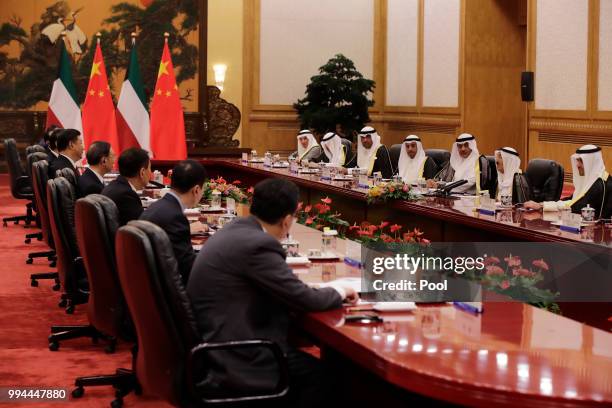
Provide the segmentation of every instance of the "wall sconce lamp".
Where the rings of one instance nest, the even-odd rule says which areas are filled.
[[[214,74],[216,86],[221,90],[219,91],[223,91],[225,78],[227,69],[227,65],[223,64],[214,64],[213,67]]]

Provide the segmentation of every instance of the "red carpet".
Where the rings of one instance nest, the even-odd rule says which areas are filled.
[[[24,235],[35,230],[10,223],[7,228],[0,227],[0,387],[10,387],[65,388],[70,395],[76,377],[80,376],[112,373],[119,367],[130,368],[131,360],[128,344],[119,343],[115,354],[105,354],[103,341],[94,346],[88,338],[63,341],[58,352],[48,351],[47,337],[50,333],[50,326],[56,324],[87,324],[85,305],[77,306],[74,315],[68,315],[58,306],[59,294],[51,289],[52,281],[42,279],[37,288],[31,287],[29,277],[30,273],[51,271],[46,260],[42,258],[36,259],[33,265],[25,265],[27,253],[48,250],[42,242],[34,241],[29,245],[24,243]],[[87,387],[83,397],[64,403],[0,404],[6,406],[60,407],[65,406],[92,407],[108,407],[114,398],[114,390],[110,387]],[[0,174],[0,216],[24,215],[26,202],[13,199],[10,193],[7,175]],[[124,399],[125,407],[169,407],[164,403],[131,394]]]

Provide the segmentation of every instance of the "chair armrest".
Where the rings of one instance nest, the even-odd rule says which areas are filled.
[[[266,340],[245,340],[243,341],[233,341],[214,343],[201,343],[191,349],[187,364],[187,377],[188,385],[192,394],[197,396],[206,404],[221,404],[275,399],[283,397],[288,393],[289,387],[289,371],[286,357],[278,344],[272,341]],[[199,355],[205,354],[211,351],[224,350],[251,349],[254,348],[263,348],[268,349],[272,352],[279,367],[279,382],[275,390],[270,394],[263,394],[250,396],[208,399],[198,395],[194,381],[193,371],[194,363]]]

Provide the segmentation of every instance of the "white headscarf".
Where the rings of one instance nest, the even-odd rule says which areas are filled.
[[[495,151],[495,155],[500,154],[503,162],[504,174],[497,171],[498,177],[498,196],[507,195],[512,195],[513,183],[515,173],[520,173],[521,160],[518,153],[514,148],[508,147],[504,147]]]
[[[421,140],[417,135],[410,135],[405,138],[401,147],[401,151],[398,163],[398,168],[399,174],[405,183],[409,183],[416,182],[422,175],[422,171],[425,161],[427,158],[422,145]],[[406,150],[406,144],[416,142],[417,146],[417,152],[414,158],[410,158]]]
[[[602,155],[601,148],[594,145],[584,145],[575,152],[571,157],[573,173],[573,182],[575,189],[572,201],[578,199],[584,195],[597,180],[599,178],[603,175],[606,170]],[[584,176],[580,176],[577,166],[577,159],[582,158],[584,169]]]
[[[328,159],[330,164],[336,166],[343,166],[345,159],[345,154],[343,150],[343,147],[340,136],[333,132],[329,132],[324,135],[321,141],[321,145],[323,149],[324,153]]]
[[[364,168],[368,169],[368,173],[370,172],[376,159],[376,154],[381,144],[381,137],[379,136],[374,128],[367,126],[360,131],[359,135],[359,139],[357,151],[357,166],[360,168]],[[371,147],[367,150],[363,145],[361,139],[367,136],[371,136],[373,142]]]
[[[453,181],[463,180],[464,179],[469,181],[467,182],[475,182],[476,175],[474,170],[478,159],[480,155],[477,146],[476,141],[473,135],[467,133],[463,133],[457,138],[455,143],[453,143],[450,160],[450,164],[454,171],[454,177]],[[458,144],[461,144],[467,142],[472,151],[468,158],[464,159],[459,153]]]
[[[301,130],[297,136],[297,143],[298,159],[300,160],[314,147],[319,145],[315,138],[309,130]],[[303,137],[308,137],[308,145],[305,149],[302,145],[299,140],[299,139]]]

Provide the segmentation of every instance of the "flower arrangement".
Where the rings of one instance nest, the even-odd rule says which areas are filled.
[[[368,222],[364,222],[359,225],[355,224],[349,228],[349,238],[359,242],[366,247],[372,249],[396,252],[401,253],[412,253],[416,251],[421,251],[430,244],[429,240],[425,238],[423,232],[415,228],[411,230],[403,231],[403,226],[396,224],[391,225],[388,221],[383,221],[379,224],[372,224]]]
[[[378,202],[385,202],[389,200],[402,200],[413,201],[421,198],[421,196],[413,191],[409,185],[401,182],[387,182],[370,188],[366,194],[367,203],[370,204]]]
[[[536,284],[544,279],[544,273],[549,272],[549,265],[542,259],[533,260],[529,265],[524,265],[522,259],[517,256],[510,255],[502,259],[492,256],[485,258],[484,263],[485,267],[484,272],[477,275],[471,274],[471,278],[479,280],[484,285],[495,292],[512,298],[516,300],[521,300],[556,313],[560,312],[559,306],[554,301],[559,294],[546,289],[537,288]]]
[[[228,183],[223,177],[219,177],[216,179],[212,179],[204,184],[204,188],[203,199],[208,201],[212,199],[212,193],[216,190],[220,192],[223,199],[232,198],[238,203],[245,204],[249,203],[250,196],[252,193],[252,187],[245,191],[239,187],[242,183],[238,180]]]
[[[333,212],[331,209],[332,199],[325,197],[320,202],[313,205],[308,205],[304,206],[302,202],[299,203],[297,213],[296,212],[297,222],[299,223],[318,230],[323,230],[324,227],[329,227],[338,231],[338,236],[344,239],[346,230],[349,226],[348,222],[340,218],[341,214],[338,212]]]

